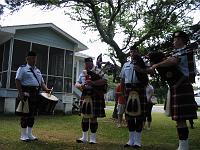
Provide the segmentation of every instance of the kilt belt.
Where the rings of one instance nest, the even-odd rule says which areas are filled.
[[[38,86],[22,86],[22,91],[25,92],[29,93],[31,97],[32,96],[37,96],[38,95],[40,91],[40,87]]]

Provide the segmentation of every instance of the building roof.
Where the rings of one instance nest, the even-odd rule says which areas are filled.
[[[77,52],[76,51],[75,56],[83,59],[85,58],[90,57],[91,57],[91,56],[81,53]],[[95,58],[96,57],[92,57],[93,61]]]
[[[77,44],[78,45],[76,50],[75,50],[76,52],[88,49],[88,47],[70,35],[55,25],[51,23],[43,23],[41,24],[34,24],[24,25],[8,26],[0,27],[0,37],[5,37],[1,39],[0,43],[5,42],[3,41],[7,40],[5,39],[10,37],[16,33],[16,30],[23,29],[39,28],[46,27],[53,29],[56,33],[57,32],[67,38],[71,41]]]

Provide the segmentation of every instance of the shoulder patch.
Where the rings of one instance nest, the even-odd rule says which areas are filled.
[[[19,66],[22,67],[26,67],[26,65],[22,64],[24,65]]]

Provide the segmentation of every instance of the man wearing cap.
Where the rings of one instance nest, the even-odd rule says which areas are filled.
[[[84,82],[83,79],[83,73],[80,74],[79,78],[76,83],[75,86],[80,89],[83,89],[81,99],[81,113],[83,117],[82,120],[81,124],[82,130],[82,137],[76,140],[77,143],[86,143],[88,140],[88,133],[89,127],[91,132],[89,142],[91,144],[96,144],[96,133],[98,128],[98,124],[97,117],[105,117],[105,112],[104,107],[105,109],[105,104],[104,95],[106,91],[105,87],[107,84],[107,77],[101,69],[96,66],[93,65],[93,59],[90,57],[85,59],[85,70],[87,71],[87,75],[84,78]]]
[[[150,72],[157,68],[162,67],[177,66],[177,70],[178,69],[184,74],[184,78],[181,78],[174,86],[170,86],[170,112],[172,119],[172,120],[176,121],[177,126],[177,131],[179,139],[179,145],[178,150],[189,150],[188,138],[189,132],[188,127],[186,123],[186,120],[195,119],[197,118],[196,107],[193,88],[191,83],[195,82],[194,81],[194,71],[195,73],[193,54],[192,52],[188,52],[187,45],[189,41],[189,37],[188,36],[185,32],[181,31],[177,31],[173,33],[173,39],[174,51],[172,55],[161,62],[153,65],[149,71]]]
[[[27,114],[23,114],[21,117],[21,135],[20,140],[25,141],[32,141],[37,140],[37,137],[33,136],[32,134],[32,130],[34,123],[34,114],[35,114],[37,110],[37,106],[39,101],[39,92],[41,88],[47,92],[50,92],[51,90],[52,89],[48,89],[44,82],[42,75],[40,71],[35,65],[36,65],[37,57],[35,52],[31,51],[29,52],[28,53],[26,59],[27,64],[25,65],[20,66],[17,71],[15,79],[16,85],[17,88],[19,93],[18,96],[17,100],[28,100],[29,108],[29,113]]]
[[[140,148],[141,146],[141,135],[143,126],[143,122],[146,110],[147,99],[146,98],[146,92],[145,88],[148,83],[148,78],[147,74],[140,73],[135,70],[135,65],[137,65],[145,69],[146,67],[144,62],[139,53],[139,51],[137,47],[133,46],[130,47],[130,52],[131,60],[125,63],[122,68],[120,75],[122,84],[125,86],[126,100],[126,104],[125,115],[127,120],[129,133],[129,141],[123,146],[126,147],[131,147]]]

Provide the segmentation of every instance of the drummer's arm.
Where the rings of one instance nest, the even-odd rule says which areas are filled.
[[[42,90],[47,91],[45,92],[50,93],[51,91],[52,90],[48,88],[44,82],[41,83]]]
[[[24,94],[22,91],[21,81],[17,79],[15,79],[16,88],[18,89],[19,95],[23,100]]]
[[[75,86],[77,88],[79,88],[83,85],[81,83],[77,82],[76,81]]]

